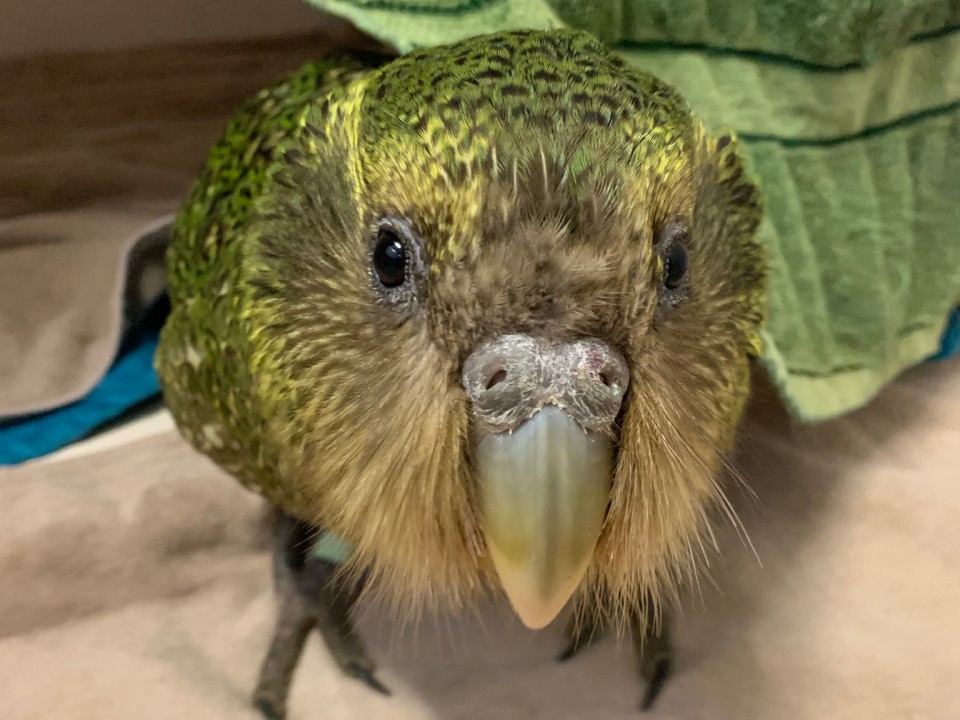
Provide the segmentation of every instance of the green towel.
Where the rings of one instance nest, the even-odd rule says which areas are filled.
[[[497,30],[572,26],[592,31],[631,62],[676,86],[714,130],[734,129],[743,141],[750,165],[763,186],[768,211],[760,233],[771,248],[772,276],[764,362],[794,417],[809,421],[827,419],[861,407],[897,374],[937,352],[952,307],[960,298],[960,4],[950,0],[786,0],[780,2],[680,0],[306,0],[318,8],[344,17],[401,52]]]

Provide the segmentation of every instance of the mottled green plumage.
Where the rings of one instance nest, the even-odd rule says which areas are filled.
[[[489,582],[491,572],[477,523],[469,454],[470,412],[458,380],[460,364],[476,343],[508,331],[562,338],[603,336],[629,360],[634,388],[624,409],[617,474],[609,518],[585,592],[603,594],[618,608],[673,589],[690,564],[710,506],[719,496],[715,479],[747,394],[747,357],[756,352],[763,301],[762,252],[752,239],[760,213],[757,192],[744,173],[731,138],[710,139],[677,93],[654,78],[631,68],[586,33],[560,31],[503,33],[416,52],[376,69],[333,62],[314,63],[251,100],[230,125],[176,221],[170,256],[171,318],[163,334],[157,364],[169,405],[184,436],[223,467],[291,513],[344,535],[357,549],[355,562],[404,604],[467,601]],[[419,296],[389,307],[371,282],[369,253],[373,225],[383,216],[405,217],[423,239]],[[674,217],[691,226],[690,288],[683,300],[667,304],[659,294],[664,267],[655,245],[661,228]]]
[[[165,399],[189,441],[246,484],[253,486],[272,483],[273,473],[250,455],[256,452],[259,421],[250,391],[250,377],[243,353],[248,352],[248,328],[241,318],[244,294],[239,285],[242,248],[237,236],[248,220],[253,202],[264,193],[269,167],[276,159],[279,145],[302,132],[305,113],[335,86],[349,81],[364,66],[347,56],[311,63],[249,99],[234,116],[221,139],[210,151],[207,162],[173,224],[173,238],[168,255],[168,281],[173,310],[163,332],[156,364],[163,382]]]

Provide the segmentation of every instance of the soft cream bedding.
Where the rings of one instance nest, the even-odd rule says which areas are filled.
[[[732,493],[762,566],[729,527],[720,533],[722,549],[699,596],[691,596],[679,629],[679,665],[651,720],[926,720],[960,719],[960,569],[960,363],[921,367],[892,385],[869,407],[842,421],[815,427],[794,428],[762,387],[745,424],[737,465],[756,494]],[[255,719],[247,700],[272,627],[273,607],[263,505],[182,443],[163,414],[64,454],[0,474],[0,716],[6,720]],[[290,720],[384,719],[636,719],[638,695],[628,650],[609,638],[565,666],[551,660],[562,641],[558,624],[536,634],[523,629],[503,611],[484,607],[480,617],[443,618],[397,638],[375,607],[360,622],[394,697],[383,698],[339,674],[317,637],[310,642],[292,691]]]

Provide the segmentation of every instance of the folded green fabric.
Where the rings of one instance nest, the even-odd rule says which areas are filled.
[[[766,196],[767,214],[760,233],[771,248],[772,276],[764,362],[795,418],[821,421],[864,405],[897,374],[937,352],[951,310],[960,300],[960,44],[960,4],[946,0],[785,0],[781,2],[678,0],[306,0],[317,7],[344,17],[401,52],[496,30],[571,26],[587,29],[609,43],[629,61],[677,87],[712,128],[737,131]]]
[[[393,45],[400,53],[428,45],[445,43],[482,33],[529,27],[574,27],[587,30],[609,44],[638,43],[675,51],[680,46],[700,46],[692,49],[720,49],[788,57],[822,66],[838,66],[870,62],[890,53],[919,36],[936,35],[960,23],[960,6],[953,0],[780,0],[771,3],[752,0],[565,0],[306,0],[307,3],[350,20],[359,28]]]

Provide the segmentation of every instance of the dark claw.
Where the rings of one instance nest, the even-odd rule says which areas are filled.
[[[556,660],[559,662],[566,662],[578,654],[587,647],[592,644],[591,640],[584,641],[579,637],[573,637],[566,648],[557,656]]]
[[[649,680],[640,707],[641,711],[649,711],[660,694],[672,670],[672,663],[670,659],[665,658],[657,662]]]
[[[263,698],[257,698],[254,702],[255,707],[266,720],[285,720],[286,716],[286,712],[284,708],[278,707],[270,700]]]
[[[567,647],[560,653],[556,657],[557,662],[566,662],[577,654],[582,647],[576,640],[571,640]]]
[[[363,666],[356,662],[350,662],[345,669],[348,674],[362,682],[372,689],[385,696],[392,696],[392,691],[378,679],[371,670]]]

